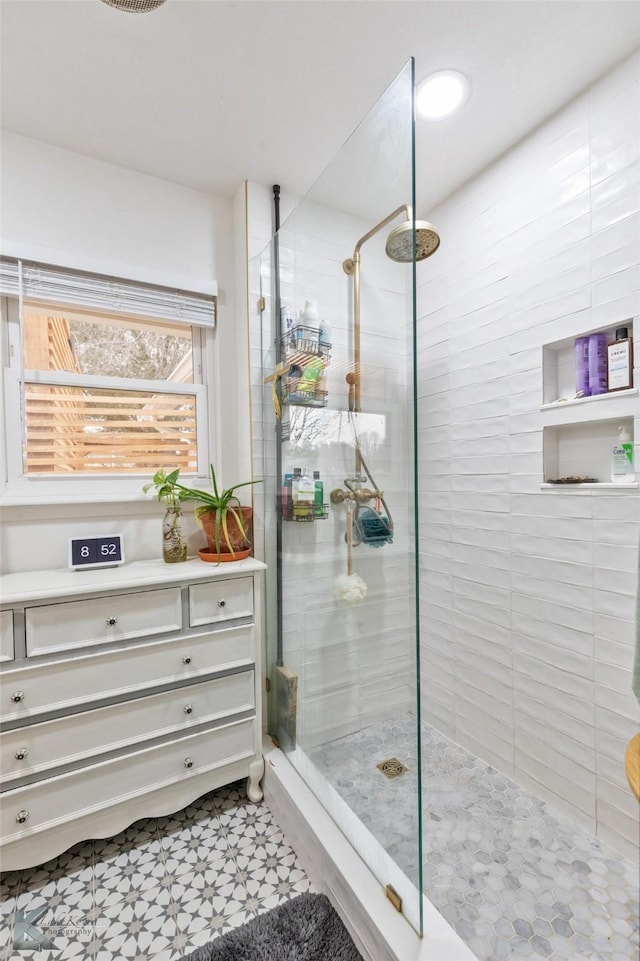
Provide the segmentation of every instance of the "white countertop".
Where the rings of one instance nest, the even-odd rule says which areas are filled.
[[[7,605],[46,598],[54,595],[58,597],[172,583],[176,584],[213,578],[236,576],[264,570],[267,565],[253,558],[221,564],[208,563],[196,558],[179,563],[168,564],[160,559],[127,563],[117,567],[73,571],[68,569],[10,573],[0,576],[0,603]]]

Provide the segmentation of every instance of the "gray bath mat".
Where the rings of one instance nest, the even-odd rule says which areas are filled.
[[[342,922],[325,895],[302,894],[214,940],[185,957],[182,961],[363,961]]]

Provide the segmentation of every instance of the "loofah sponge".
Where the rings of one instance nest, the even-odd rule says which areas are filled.
[[[337,600],[350,604],[362,603],[367,593],[367,586],[363,579],[356,573],[340,575],[336,580],[335,587]]]

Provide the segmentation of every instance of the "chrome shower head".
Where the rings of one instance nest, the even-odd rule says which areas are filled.
[[[413,244],[413,222],[409,220],[390,231],[386,244],[386,252],[391,260],[402,263],[410,263],[414,260],[419,261],[426,259],[438,249],[440,242],[440,238],[434,226],[426,221],[415,221],[415,259]]]

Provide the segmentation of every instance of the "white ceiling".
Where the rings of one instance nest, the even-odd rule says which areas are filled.
[[[97,0],[0,0],[1,127],[51,144],[218,195],[232,196],[243,179],[269,184],[278,182],[287,193],[304,195],[411,55],[415,56],[417,80],[437,69],[456,67],[472,79],[472,99],[460,114],[438,124],[419,123],[417,139],[419,163],[419,212],[424,213],[640,45],[640,4],[632,0],[297,0],[170,0],[152,13],[122,13]]]

